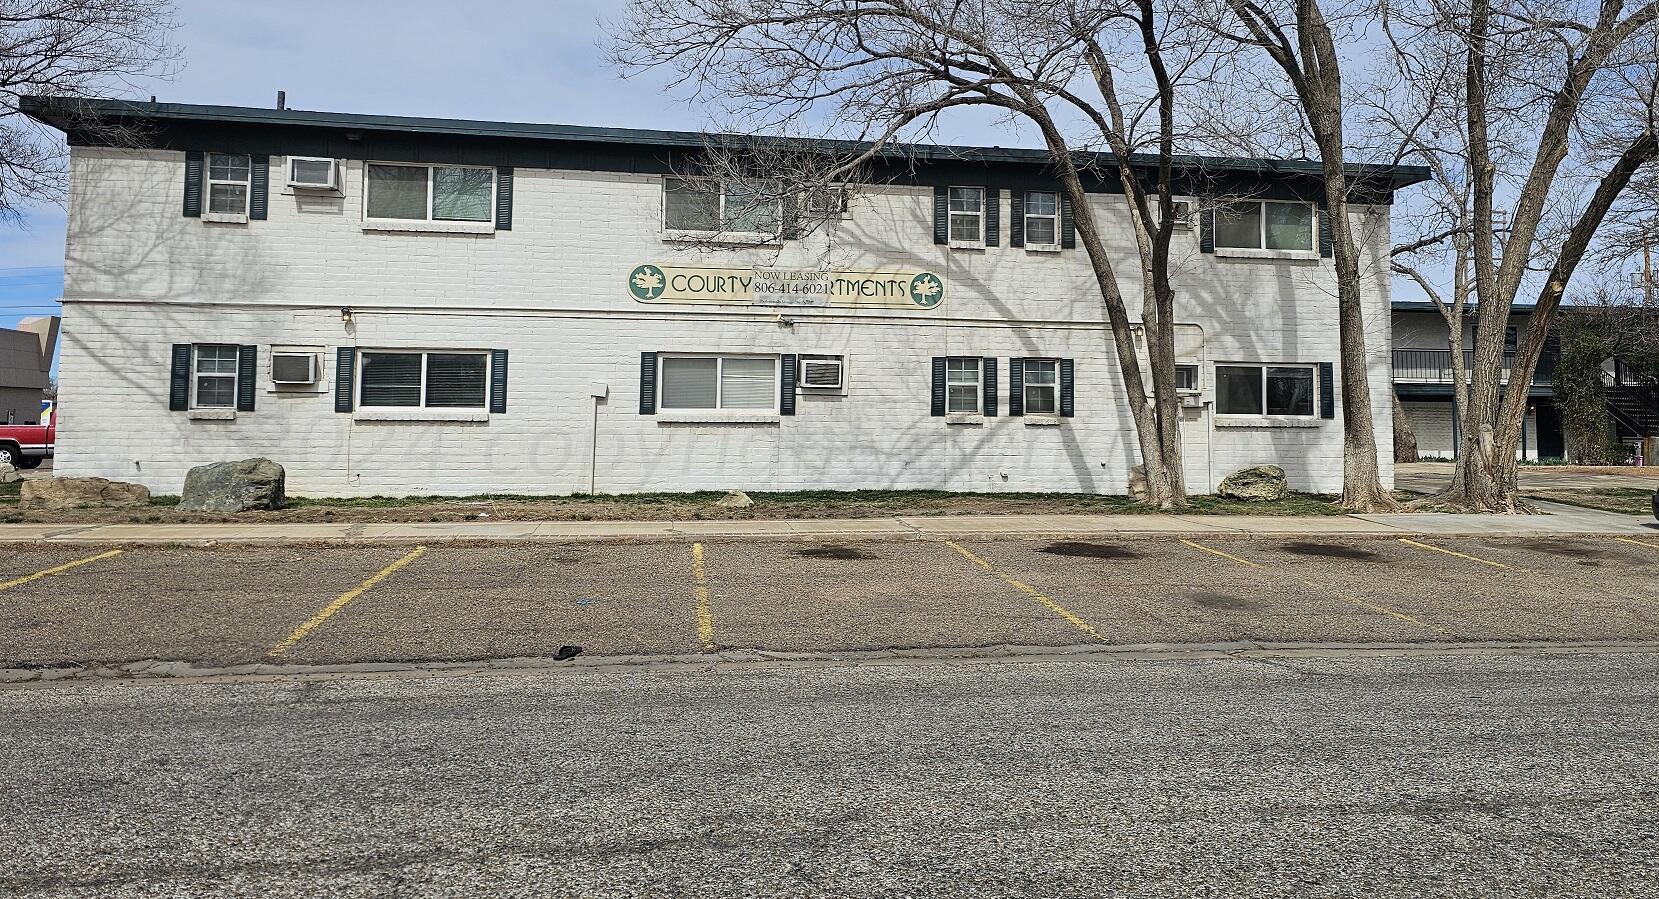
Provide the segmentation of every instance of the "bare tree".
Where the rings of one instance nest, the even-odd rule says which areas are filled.
[[[173,25],[172,4],[163,0],[0,0],[0,218],[16,220],[23,204],[62,200],[64,158],[59,139],[19,112],[18,101],[22,95],[93,97],[127,93],[130,80],[144,75],[165,73],[176,57],[169,38]],[[123,144],[121,130],[130,126],[88,120],[76,124],[81,131],[98,131],[113,144]]]
[[[1517,496],[1516,463],[1530,384],[1569,282],[1628,187],[1659,154],[1654,127],[1656,55],[1653,33],[1659,2],[1627,7],[1622,1],[1529,3],[1512,0],[1407,0],[1384,8],[1397,81],[1413,105],[1434,114],[1408,112],[1387,118],[1414,155],[1431,165],[1442,210],[1438,220],[1394,256],[1400,269],[1416,279],[1456,324],[1452,332],[1461,341],[1463,304],[1472,295],[1476,309],[1472,372],[1462,372],[1462,354],[1454,344],[1453,364],[1462,424],[1456,473],[1449,489],[1435,503],[1489,511],[1526,511]],[[1523,290],[1536,291],[1536,303],[1512,361],[1506,359],[1505,333],[1516,296]],[[1406,259],[1434,252],[1449,253],[1453,263],[1438,292],[1429,283],[1434,277]],[[1502,216],[1498,206],[1507,199],[1513,211]]]
[[[902,154],[901,138],[927,133],[948,110],[980,107],[1028,124],[1040,135],[1095,275],[1147,475],[1149,501],[1166,508],[1185,503],[1174,345],[1175,294],[1168,275],[1177,182],[1196,175],[1179,167],[1180,92],[1206,59],[1205,36],[1190,24],[1181,4],[1167,0],[985,0],[971,4],[942,0],[634,0],[613,32],[615,59],[628,70],[664,67],[676,72],[676,84],[715,102],[754,132],[807,132],[849,140],[856,146],[824,169],[822,180],[834,180],[875,160]],[[1143,289],[1142,314],[1152,389],[1138,360],[1135,326],[1088,189],[1115,180],[1132,222]]]

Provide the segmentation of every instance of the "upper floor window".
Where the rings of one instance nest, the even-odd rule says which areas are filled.
[[[980,187],[951,187],[948,191],[948,236],[951,243],[983,243],[985,239],[985,189]]]
[[[366,171],[365,218],[372,219],[453,222],[490,222],[494,219],[495,196],[495,170],[487,167],[389,164],[369,163]]]
[[[359,405],[368,408],[461,408],[484,409],[486,404],[489,359],[486,353],[478,351],[434,352],[380,352],[366,351],[361,354],[359,393]]]
[[[1052,191],[1027,191],[1023,196],[1024,219],[1023,224],[1025,245],[1029,248],[1049,248],[1058,246],[1059,222],[1059,195]]]
[[[664,179],[664,229],[670,232],[709,234],[719,233],[773,235],[779,231],[780,207],[779,187],[774,183],[763,181],[668,177]]]
[[[778,410],[778,393],[777,356],[668,356],[661,359],[659,394],[662,410]]]
[[[1214,212],[1214,243],[1216,247],[1289,251],[1312,251],[1315,247],[1315,213],[1312,203],[1276,201],[1243,201],[1219,205]]]
[[[1175,368],[1176,378],[1176,387],[1178,391],[1192,392],[1199,390],[1199,366],[1195,364],[1177,364]]]
[[[1026,414],[1058,414],[1058,360],[1026,358],[1023,362],[1023,409]]]
[[[1216,384],[1216,413],[1224,415],[1313,417],[1315,413],[1315,368],[1310,365],[1217,365],[1215,370]]]
[[[238,216],[245,217],[249,211],[251,168],[250,156],[242,154],[209,153],[207,157],[206,176],[207,212],[214,215]]]
[[[193,395],[192,408],[234,408],[236,404],[239,354],[241,349],[235,345],[210,345],[198,345],[194,348]]]

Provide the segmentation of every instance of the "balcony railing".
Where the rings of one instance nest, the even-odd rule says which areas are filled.
[[[1454,383],[1450,350],[1395,349],[1393,353],[1393,380],[1397,382],[1430,383]],[[1540,359],[1532,381],[1533,385],[1546,385],[1552,382],[1554,358],[1547,354]],[[1502,380],[1508,382],[1515,357],[1514,352],[1506,352],[1503,359]],[[1472,378],[1473,351],[1466,351],[1464,355],[1466,374]]]

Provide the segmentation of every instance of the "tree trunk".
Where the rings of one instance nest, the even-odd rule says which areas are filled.
[[[1392,397],[1393,413],[1393,438],[1394,456],[1396,464],[1418,462],[1419,454],[1417,438],[1397,394]]]

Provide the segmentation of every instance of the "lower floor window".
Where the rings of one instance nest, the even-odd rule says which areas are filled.
[[[484,408],[486,400],[488,375],[488,355],[482,352],[363,352],[360,388],[360,405],[366,407],[449,408]]]
[[[1216,365],[1216,413],[1225,415],[1288,416],[1312,417],[1315,413],[1315,371],[1312,365]]]
[[[194,397],[193,408],[230,408],[236,405],[239,347],[234,345],[197,345],[194,349]]]
[[[660,369],[660,407],[666,410],[776,410],[778,403],[777,357],[727,356],[678,356],[662,358]]]
[[[1023,362],[1024,413],[1029,414],[1053,414],[1058,412],[1058,361],[1051,359],[1028,359]]]
[[[949,357],[946,366],[946,412],[952,414],[978,414],[981,410],[981,371],[982,359],[978,357]]]

